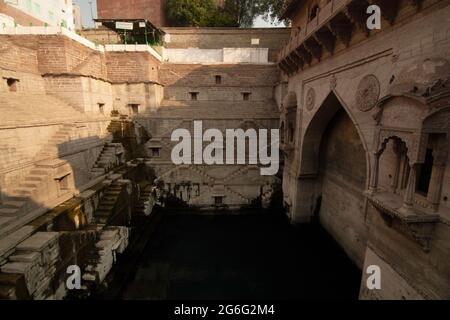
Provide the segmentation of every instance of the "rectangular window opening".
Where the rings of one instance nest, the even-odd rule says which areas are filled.
[[[222,79],[221,75],[217,75],[216,74],[215,79],[216,84],[221,84],[222,83]]]
[[[160,156],[160,148],[151,148],[151,156],[155,158],[161,157]]]
[[[242,95],[244,101],[249,101],[251,96],[251,93],[249,92],[243,92]]]
[[[199,100],[198,99],[199,92],[190,92],[190,94],[191,100],[195,101]]]
[[[129,107],[132,115],[136,115],[139,114],[139,105],[137,104],[130,104]]]
[[[214,201],[215,205],[222,205],[223,203],[223,197],[221,196],[216,196],[215,198],[214,196]]]
[[[16,92],[17,90],[17,85],[19,81],[18,79],[10,78],[6,78],[6,82],[10,92]]]
[[[98,103],[98,110],[100,114],[104,114],[104,108],[105,104],[101,103]]]

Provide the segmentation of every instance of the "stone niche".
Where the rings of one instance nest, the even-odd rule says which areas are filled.
[[[280,134],[280,147],[283,152],[285,156],[289,157],[293,153],[295,146],[296,119],[297,111],[297,97],[295,92],[291,91],[286,94],[283,100],[281,108]]]

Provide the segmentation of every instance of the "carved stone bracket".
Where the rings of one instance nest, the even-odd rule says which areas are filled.
[[[331,31],[328,26],[324,26],[324,27],[318,30],[313,36],[317,42],[321,45],[331,54],[335,53],[334,52],[336,42],[336,38],[335,37]]]
[[[300,69],[304,69],[303,68],[305,64],[304,60],[302,58],[297,52],[297,51],[294,50],[291,55],[292,57],[292,58],[299,67]]]
[[[303,61],[308,64],[311,64],[312,58],[312,56],[310,52],[306,50],[307,49],[303,46],[298,47],[296,50],[300,57],[302,57]]]
[[[345,14],[339,14],[331,21],[330,21],[328,25],[333,34],[344,43],[347,47],[349,46],[353,31],[353,25],[351,21]]]
[[[366,37],[370,35],[370,30],[368,29],[366,24],[367,20],[367,15],[366,11],[369,4],[367,1],[361,0],[359,1],[354,1],[349,4],[344,11],[346,15],[353,23],[357,25],[359,29],[365,33]]]
[[[416,6],[417,9],[420,10],[422,6],[423,0],[410,0],[411,3],[415,6]]]
[[[383,15],[385,19],[389,21],[390,24],[393,24],[398,14],[399,8],[400,0],[368,0],[370,4],[378,5],[380,7],[382,15]]]
[[[313,57],[320,61],[322,54],[322,47],[318,41],[313,37],[312,37],[305,41],[304,45],[307,50],[311,53]]]
[[[299,70],[300,68],[300,67],[295,61],[292,57],[291,55],[290,55],[286,57],[286,60],[293,70],[294,72]]]
[[[392,201],[383,198],[383,194],[376,193],[374,194],[367,194],[369,202],[375,207],[380,214],[386,225],[404,234],[408,235],[418,243],[424,252],[429,252],[430,248],[430,243],[434,233],[435,225],[439,220],[439,215],[426,214],[416,210],[412,213],[405,214],[401,209],[392,206]]]

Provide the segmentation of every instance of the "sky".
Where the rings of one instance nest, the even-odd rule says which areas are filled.
[[[84,28],[85,27],[93,27],[94,25],[92,18],[93,14],[93,18],[97,18],[96,0],[76,0],[76,3],[81,7],[81,11],[83,23]],[[258,17],[254,23],[254,27],[275,27],[269,23],[265,22],[261,17]],[[91,7],[90,3],[92,4],[92,15],[91,13]]]

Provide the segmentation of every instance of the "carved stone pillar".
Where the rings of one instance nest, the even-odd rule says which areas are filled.
[[[417,171],[417,164],[414,164],[410,165],[410,172],[409,174],[407,186],[405,191],[403,207],[406,209],[410,209],[412,208],[414,204],[416,187]]]
[[[394,175],[391,184],[391,191],[392,193],[396,193],[398,187],[399,181],[400,170],[402,157],[402,153],[404,152],[404,149],[401,144],[397,141],[394,142],[393,150],[396,156],[396,160],[395,167]]]
[[[381,154],[381,153],[377,152],[379,153],[374,153],[374,158],[372,168],[372,172],[369,189],[370,193],[374,193],[377,192],[378,188],[379,167],[379,162]]]
[[[443,149],[438,149],[433,152],[434,159],[432,171],[432,175],[430,181],[429,190],[427,200],[431,205],[434,212],[438,211],[439,207],[443,181],[445,172],[446,160],[447,156],[447,152],[440,151]]]

